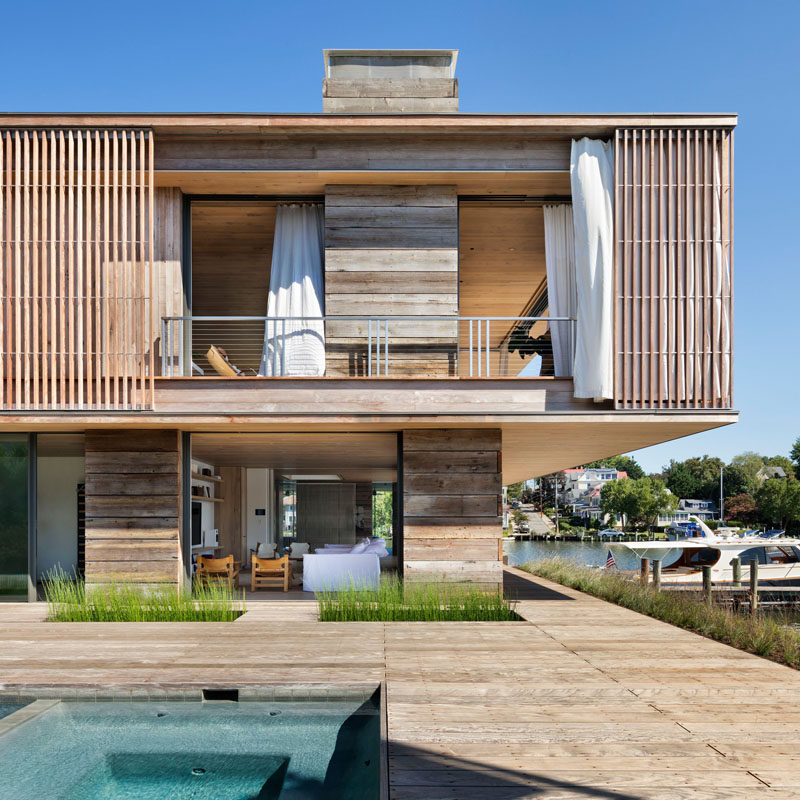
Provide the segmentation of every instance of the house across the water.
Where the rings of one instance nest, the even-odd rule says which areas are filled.
[[[460,581],[495,589],[501,582],[502,486],[737,421],[732,399],[732,156],[736,115],[725,113],[460,113],[455,51],[330,50],[324,53],[323,113],[0,113],[0,504],[0,595],[35,597],[37,583],[54,566],[77,571],[88,584],[187,582],[197,553],[228,555],[245,564],[258,546],[349,544],[370,533],[381,498],[400,572],[408,580]]]

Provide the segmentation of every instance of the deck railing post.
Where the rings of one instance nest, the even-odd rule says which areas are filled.
[[[749,560],[750,572],[750,609],[751,615],[756,616],[758,611],[758,562],[755,560]]]
[[[652,581],[653,587],[658,593],[661,589],[661,581],[662,559],[655,559],[652,564],[653,577]]]
[[[640,558],[640,583],[645,586],[648,584],[649,572],[649,560],[646,558]]]
[[[710,605],[712,602],[712,590],[711,569],[711,565],[703,565],[702,570],[703,593],[706,603]]]
[[[732,585],[737,588],[742,586],[741,571],[741,560],[738,556],[731,559],[732,573]]]

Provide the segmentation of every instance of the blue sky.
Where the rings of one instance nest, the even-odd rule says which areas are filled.
[[[786,453],[800,431],[796,407],[800,391],[797,309],[800,298],[800,256],[797,249],[799,160],[790,144],[800,126],[800,4],[794,2],[604,2],[436,2],[201,2],[9,3],[2,4],[4,74],[0,86],[0,110],[15,111],[321,111],[322,48],[327,47],[417,48],[454,47],[461,50],[458,66],[461,110],[480,112],[739,112],[740,124],[736,134],[735,294],[735,406],[742,411],[739,424],[636,453],[646,469],[656,470],[670,459],[705,453],[728,458],[748,448],[768,454]]]

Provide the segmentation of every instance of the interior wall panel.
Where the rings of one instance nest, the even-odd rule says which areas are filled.
[[[0,332],[0,409],[82,410],[150,408],[154,386],[153,349],[156,321],[150,309],[156,288],[153,277],[153,139],[151,131],[127,129],[0,129],[0,288],[2,292],[2,318]]]

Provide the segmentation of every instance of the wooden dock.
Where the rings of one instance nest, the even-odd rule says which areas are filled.
[[[165,684],[200,687],[274,684],[283,691],[303,692],[305,687],[387,682],[392,800],[574,800],[599,797],[611,800],[733,800],[737,798],[796,798],[800,793],[800,712],[795,701],[800,685],[800,673],[510,568],[505,577],[517,597],[524,623],[320,623],[313,620],[306,602],[259,603],[233,624],[48,624],[0,610],[0,678],[5,687],[62,685],[115,686],[141,693]]]

